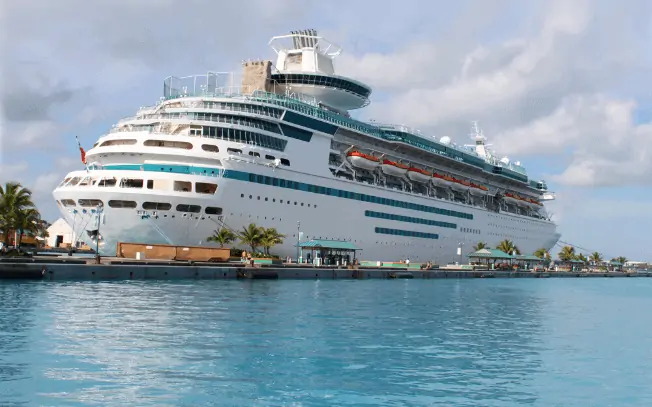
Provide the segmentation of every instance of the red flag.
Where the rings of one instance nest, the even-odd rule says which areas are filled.
[[[79,148],[81,155],[81,159],[82,163],[87,164],[86,159],[86,154],[84,150],[80,145]]]

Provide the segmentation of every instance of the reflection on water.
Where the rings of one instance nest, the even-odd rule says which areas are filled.
[[[566,364],[584,350],[578,346],[568,355],[568,331],[567,322],[577,320],[578,331],[598,335],[624,316],[591,314],[591,307],[577,307],[577,301],[605,300],[603,284],[620,287],[624,295],[606,299],[652,305],[651,286],[607,280],[549,280],[412,281],[322,281],[59,283],[0,283],[0,329],[0,405],[138,406],[218,405],[241,406],[325,405],[448,406],[586,405],[586,398],[605,391],[599,380],[576,392],[573,382],[591,373],[594,379],[604,360],[591,353],[583,355],[584,365],[573,363],[573,371],[565,371]],[[623,394],[608,393],[592,402],[592,406],[627,405]],[[601,319],[602,326],[581,330],[579,321]],[[631,352],[630,369],[650,360],[649,351],[639,360]],[[650,400],[642,377],[636,401]]]

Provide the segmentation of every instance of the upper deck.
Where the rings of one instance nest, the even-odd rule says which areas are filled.
[[[168,104],[170,100],[193,97],[208,98],[229,98],[245,100],[251,103],[261,103],[274,105],[300,114],[283,117],[287,121],[333,135],[340,128],[387,141],[406,144],[483,170],[488,173],[503,176],[526,184],[530,187],[542,191],[548,190],[545,182],[529,180],[526,169],[522,166],[504,159],[497,159],[494,155],[481,156],[472,148],[451,143],[447,138],[437,139],[423,135],[420,131],[406,126],[363,122],[352,118],[346,114],[334,111],[323,105],[314,97],[298,93],[282,92],[272,84],[269,91],[248,89],[242,86],[235,86],[237,75],[230,73],[210,72],[204,75],[195,75],[181,78],[169,77],[165,81],[162,102]]]

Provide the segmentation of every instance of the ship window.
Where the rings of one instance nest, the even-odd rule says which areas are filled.
[[[217,189],[217,185],[218,184],[197,182],[196,184],[195,182],[195,190],[197,193],[208,194],[214,194]]]
[[[117,200],[109,200],[108,205],[112,208],[127,208],[132,209],[137,207],[137,203],[135,201]]]
[[[61,202],[62,205],[66,207],[72,207],[76,206],[75,201],[71,199],[62,199]]]
[[[192,184],[191,182],[183,181],[174,181],[173,188],[174,191],[179,192],[190,192],[192,189]]]
[[[223,209],[219,207],[206,207],[205,209],[205,213],[211,215],[221,215],[223,211]]]
[[[179,204],[176,206],[176,210],[180,212],[199,213],[201,209],[201,207],[197,205]]]
[[[148,210],[161,210],[166,211],[171,209],[171,204],[167,203],[155,202],[144,202],[142,205],[143,209]]]
[[[142,188],[144,183],[142,179],[123,178],[120,183],[120,187],[125,188]]]
[[[85,207],[96,207],[104,204],[101,200],[93,199],[79,199],[78,202],[80,206]]]
[[[249,151],[249,153],[247,153],[251,156],[258,157],[260,157],[260,154],[257,152]]]
[[[242,154],[242,150],[233,148],[227,148],[227,152],[235,154]]]
[[[281,159],[281,164],[285,166],[290,166],[290,161],[288,159],[282,158]]]
[[[270,155],[265,155],[265,159],[270,160],[275,160],[275,157]]]
[[[74,186],[78,184],[81,179],[81,177],[75,177],[71,179],[68,185],[70,186]]]
[[[147,180],[147,189],[153,189],[154,185],[154,181],[152,180]]]
[[[145,146],[162,147],[167,148],[188,149],[192,149],[192,144],[188,142],[177,141],[159,140],[146,140],[144,143]]]
[[[114,146],[127,145],[132,145],[136,144],[137,140],[135,139],[116,139],[114,140],[109,140],[104,142],[99,146],[102,147]]]
[[[103,187],[113,187],[116,185],[117,181],[115,178],[109,178],[107,179],[101,179],[98,184],[98,186]]]
[[[211,152],[215,152],[216,153],[220,151],[216,145],[208,144],[202,144],[202,150]]]
[[[81,182],[80,182],[78,186],[86,186],[90,185],[91,178],[89,177],[84,177]]]

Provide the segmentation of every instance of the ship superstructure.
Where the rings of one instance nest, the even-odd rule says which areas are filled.
[[[69,173],[53,193],[64,217],[88,245],[99,243],[102,254],[113,254],[119,241],[201,246],[214,231],[225,227],[236,231],[251,223],[276,229],[285,235],[284,243],[273,249],[280,256],[295,256],[298,239],[324,239],[349,240],[362,249],[361,259],[390,261],[408,257],[416,262],[431,260],[441,264],[459,259],[456,248],[466,245],[466,253],[477,241],[493,245],[506,238],[514,241],[524,254],[553,247],[559,236],[542,203],[555,198],[543,181],[530,180],[524,167],[490,151],[478,124],[473,124],[472,146],[455,145],[449,137],[434,139],[406,126],[363,122],[350,117],[349,111],[368,106],[371,88],[362,83],[335,74],[333,61],[342,49],[319,36],[313,29],[272,38],[270,44],[276,53],[276,61],[244,61],[242,75],[214,72],[182,78],[170,77],[164,80],[164,96],[153,106],[141,108],[134,117],[122,119],[86,153],[87,169]]]

